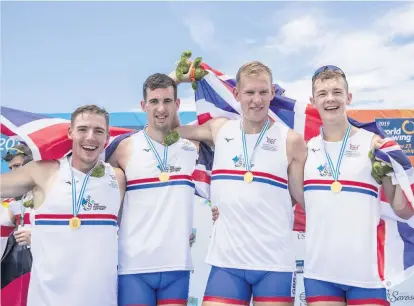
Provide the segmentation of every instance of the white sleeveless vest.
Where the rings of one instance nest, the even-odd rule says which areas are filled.
[[[194,198],[195,191],[192,176],[198,156],[197,148],[192,142],[182,139],[168,147],[168,164],[170,177],[168,182],[161,182],[158,177],[161,172],[157,167],[158,163],[146,140],[142,131],[141,131],[131,137],[132,154],[125,170],[127,181],[126,199],[123,205],[122,219],[120,227],[119,245],[120,249],[119,274],[131,274],[192,269],[192,264],[189,243],[189,237],[192,231]],[[163,158],[164,147],[156,141],[152,141],[161,158]]]
[[[352,286],[367,288],[377,288],[382,287],[378,272],[377,249],[377,228],[380,218],[380,203],[378,193],[379,186],[371,176],[371,163],[368,157],[373,133],[360,129],[348,139],[340,170],[339,180],[343,185],[341,193],[333,193],[330,189],[330,185],[333,180],[331,172],[324,153],[322,139],[320,135],[310,140],[308,144],[308,155],[305,167],[305,182],[304,186],[306,210],[306,243],[304,276],[310,278]],[[342,142],[324,142],[335,167]]]
[[[117,263],[118,259],[117,226],[117,218],[120,205],[120,193],[117,179],[112,168],[109,164],[105,164],[105,174],[102,178],[90,177],[84,195],[83,202],[78,215],[81,220],[81,228],[73,229],[69,227],[69,219],[73,216],[72,205],[71,169],[67,158],[62,158],[60,162],[60,170],[55,182],[41,207],[35,211],[35,225],[32,231],[32,246],[33,262],[28,297],[28,306],[117,306]],[[85,174],[74,169],[78,196]]]
[[[254,180],[250,183],[244,182],[243,177],[245,172],[240,124],[240,120],[230,120],[219,131],[216,140],[214,164],[212,173],[211,196],[212,205],[218,206],[220,213],[220,217],[215,223],[212,234],[206,262],[212,265],[221,267],[256,270],[291,272],[295,270],[295,259],[291,237],[293,224],[293,209],[287,182],[287,172],[288,164],[286,147],[288,128],[279,123],[274,123],[266,132],[251,161]],[[258,134],[246,134],[246,138],[249,157],[251,159],[253,148],[258,138]]]

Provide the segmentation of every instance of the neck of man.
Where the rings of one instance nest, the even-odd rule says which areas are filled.
[[[245,118],[243,120],[243,126],[246,134],[256,134],[260,133],[266,122],[268,118],[267,117],[262,120],[263,121],[258,122],[254,122],[250,121]]]
[[[150,126],[148,126],[146,130],[146,132],[151,139],[161,144],[164,140],[166,136],[167,136],[171,129],[167,130],[168,129],[163,130],[159,129],[156,129]]]
[[[77,170],[81,172],[86,174],[92,169],[93,169],[98,161],[98,160],[92,163],[85,163],[80,160],[74,156],[72,154],[72,167]]]
[[[343,138],[345,134],[349,123],[346,117],[341,120],[336,122],[323,122],[323,137],[325,141],[336,142],[343,140]]]

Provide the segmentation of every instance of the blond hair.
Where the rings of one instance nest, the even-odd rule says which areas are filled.
[[[329,70],[325,70],[317,75],[313,80],[312,83],[312,91],[314,94],[314,85],[317,80],[319,80],[322,82],[326,80],[333,79],[340,79],[342,78],[344,80],[346,92],[348,92],[348,83],[342,72],[338,71]]]
[[[273,77],[272,78],[272,73],[269,67],[258,61],[252,61],[247,63],[240,67],[237,73],[236,78],[236,85],[240,84],[241,77],[242,75],[247,76],[252,76],[252,75],[256,76],[263,73],[267,73],[269,75],[271,83],[272,83]]]

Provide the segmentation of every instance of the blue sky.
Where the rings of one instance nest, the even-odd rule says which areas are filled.
[[[350,2],[346,3],[326,2],[259,2],[211,2],[207,3],[181,2],[2,2],[1,7],[2,32],[1,105],[37,112],[69,112],[81,104],[94,103],[104,106],[111,112],[137,111],[142,97],[142,83],[149,74],[157,72],[169,73],[183,50],[188,49],[214,67],[233,76],[240,65],[249,60],[261,60],[273,70],[275,80],[285,88],[288,96],[305,101],[310,93],[310,77],[315,69],[324,64],[336,64],[346,72],[354,98],[354,107],[412,108],[414,92],[414,18],[414,4],[400,2]],[[193,96],[189,85],[180,86],[179,93],[183,101],[183,110],[194,110]]]

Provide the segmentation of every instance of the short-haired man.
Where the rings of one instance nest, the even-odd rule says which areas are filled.
[[[102,162],[99,157],[109,139],[109,115],[105,110],[94,105],[78,107],[72,115],[68,136],[72,141],[72,154],[59,160],[36,161],[9,173],[1,175],[1,197],[17,197],[33,189],[33,201],[35,212],[35,225],[32,231],[32,245],[33,263],[28,298],[28,306],[49,305],[88,306],[92,305],[113,306],[117,305],[117,261],[118,257],[117,218],[125,188],[125,177],[122,171]]]
[[[320,306],[369,305],[388,305],[386,290],[380,279],[377,238],[377,227],[380,222],[380,199],[379,192],[381,185],[396,215],[404,219],[408,219],[413,216],[413,210],[407,203],[400,186],[393,186],[390,177],[383,177],[380,184],[372,176],[372,163],[368,156],[370,151],[381,146],[383,141],[378,135],[352,125],[347,118],[347,106],[353,101],[344,72],[340,68],[333,66],[323,66],[316,71],[312,79],[312,92],[311,103],[317,109],[322,120],[321,134],[308,141],[308,156],[304,171],[304,185],[307,221],[306,230],[306,242],[304,280],[308,305]]]
[[[9,216],[9,219],[3,215],[2,219],[9,225],[15,225],[20,226],[18,230],[13,233],[17,242],[22,245],[30,245],[31,239],[32,209],[33,199],[32,192],[30,191],[24,195],[15,199],[11,199],[8,204],[8,208],[7,212]],[[3,158],[8,164],[9,171],[14,171],[25,165],[33,160],[32,153],[28,146],[22,143],[18,143],[8,150]]]
[[[232,120],[221,118],[213,119],[200,126],[182,126],[178,128],[181,136],[215,145],[215,150],[211,189],[211,202],[220,209],[220,217],[215,223],[206,262],[212,266],[204,298],[204,305],[229,305],[249,303],[252,295],[255,305],[293,305],[292,293],[293,273],[295,270],[295,256],[291,237],[293,220],[292,197],[303,205],[303,193],[297,191],[303,189],[303,169],[307,153],[305,141],[300,135],[280,123],[270,121],[268,115],[270,103],[276,93],[272,84],[272,74],[269,67],[255,60],[244,65],[239,70],[236,77],[237,85],[233,92],[242,109],[242,120]]]
[[[187,305],[190,272],[192,264],[188,238],[192,232],[194,197],[194,184],[191,179],[198,157],[198,147],[190,141],[181,138],[171,145],[164,145],[164,138],[171,132],[180,104],[177,94],[177,85],[168,75],[156,73],[148,77],[143,86],[143,99],[140,105],[147,115],[147,126],[141,131],[123,140],[109,159],[111,164],[122,169],[125,173],[127,182],[126,199],[123,207],[119,238],[119,305]]]

